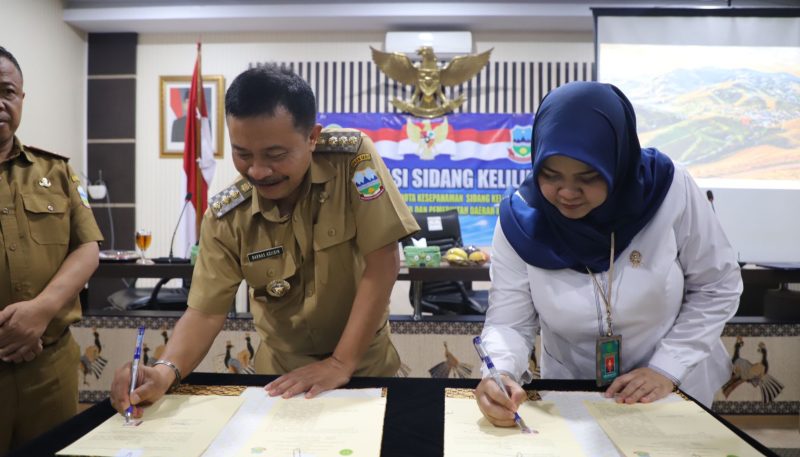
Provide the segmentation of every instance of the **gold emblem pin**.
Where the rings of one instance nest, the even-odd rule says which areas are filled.
[[[51,182],[45,177],[43,177],[38,183],[41,187],[46,188],[52,187],[51,186]]]
[[[282,280],[274,280],[269,283],[267,287],[267,293],[274,297],[279,298],[285,295],[291,288],[290,284],[286,281],[281,279]]]
[[[640,252],[637,250],[633,250],[635,251],[632,251],[629,258],[631,263],[633,267],[638,268],[641,264],[642,256]]]

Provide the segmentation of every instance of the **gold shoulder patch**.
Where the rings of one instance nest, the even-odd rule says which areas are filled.
[[[250,198],[253,190],[252,186],[246,179],[239,179],[233,184],[210,198],[209,203],[209,207],[216,217],[220,218],[237,206]]]
[[[358,131],[347,131],[336,130],[321,133],[316,145],[315,152],[343,152],[356,153],[360,148],[362,141],[362,133]]]
[[[31,146],[23,146],[26,150],[35,154],[50,156],[59,159],[69,162],[70,158],[65,156],[48,151]]]

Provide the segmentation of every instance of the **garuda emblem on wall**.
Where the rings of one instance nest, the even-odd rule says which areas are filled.
[[[416,65],[403,53],[387,53],[371,48],[373,60],[378,67],[389,77],[401,83],[415,86],[414,92],[409,100],[392,99],[392,104],[403,112],[407,112],[417,117],[432,118],[441,116],[458,108],[465,101],[464,94],[453,100],[447,99],[442,90],[443,86],[453,86],[461,84],[473,78],[489,61],[491,49],[483,53],[455,57],[441,69],[437,58],[432,47],[424,46],[419,48],[417,52],[422,58],[421,62]]]

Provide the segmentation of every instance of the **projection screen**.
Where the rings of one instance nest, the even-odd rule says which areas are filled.
[[[656,147],[689,170],[702,189],[712,191],[714,208],[741,261],[759,263],[800,262],[800,9],[751,10],[661,9],[595,9],[597,80],[617,85],[631,100],[637,113],[637,127],[642,145]]]

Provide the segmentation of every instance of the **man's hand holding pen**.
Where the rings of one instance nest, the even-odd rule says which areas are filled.
[[[155,402],[161,398],[173,384],[175,379],[175,373],[169,368],[161,365],[154,367],[142,366],[138,368],[136,387],[131,394],[129,390],[131,377],[131,363],[128,363],[116,370],[111,390],[111,405],[122,415],[130,405],[134,405],[132,417],[139,419],[142,415],[142,406],[146,406]]]

